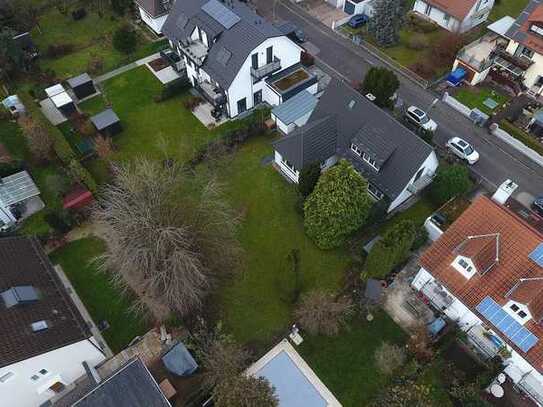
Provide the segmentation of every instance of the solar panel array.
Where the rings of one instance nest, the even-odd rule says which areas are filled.
[[[541,267],[543,267],[543,243],[541,243],[530,253],[529,258],[532,260]]]
[[[240,21],[240,17],[231,10],[217,0],[211,0],[201,6],[201,9],[207,14],[223,26],[224,28],[229,29],[233,26]]]
[[[519,348],[524,352],[528,352],[538,341],[538,338],[525,328],[511,316],[498,304],[491,298],[487,296],[476,308],[478,312],[498,329],[503,334],[515,344]]]

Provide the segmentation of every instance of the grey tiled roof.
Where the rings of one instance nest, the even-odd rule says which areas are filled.
[[[16,237],[0,238],[0,293],[18,286],[32,286],[38,294],[38,300],[23,304],[19,304],[8,308],[0,297],[0,368],[83,340],[91,336],[86,324],[73,303],[36,238]],[[31,324],[39,321],[47,321],[48,328],[38,332],[33,332]]]
[[[72,88],[74,88],[83,84],[85,84],[89,82],[92,82],[92,78],[87,74],[89,73],[84,73],[72,78],[71,78],[67,80],[68,85]]]
[[[111,108],[109,108],[95,115],[90,118],[91,121],[99,131],[104,129],[111,125],[120,121],[119,117],[116,114]]]
[[[79,400],[74,403],[72,407],[172,407],[165,397],[154,379],[143,363],[139,358],[135,358],[122,367],[111,376],[103,381],[93,388]]]
[[[188,38],[196,26],[204,30],[208,37],[209,41],[212,45],[202,68],[206,72],[225,89],[228,89],[250,52],[267,39],[284,35],[275,26],[258,15],[245,4],[237,0],[230,0],[232,5],[231,9],[241,20],[234,25],[230,29],[226,29],[200,8],[210,0],[179,0],[174,5],[162,29],[163,34],[173,42],[182,41]],[[231,53],[231,57],[226,64],[222,63],[220,57],[223,52],[223,48]]]
[[[298,170],[301,164],[324,159],[320,156],[311,156],[316,151],[323,151],[312,147],[311,142],[328,146],[334,142],[336,154],[349,160],[360,173],[392,200],[400,194],[417,171],[432,152],[432,147],[406,128],[400,123],[343,82],[336,80],[332,80],[310,117],[308,124],[298,129],[290,135],[274,143],[275,147],[281,155],[295,165]],[[378,172],[367,164],[350,149],[350,144],[355,140],[360,144],[382,164]],[[319,132],[314,125],[330,117],[335,117],[336,131]],[[305,137],[304,142],[296,140]]]
[[[318,100],[317,98],[306,90],[304,90],[285,102],[273,108],[272,113],[282,122],[288,125],[303,117],[312,111],[317,104]]]

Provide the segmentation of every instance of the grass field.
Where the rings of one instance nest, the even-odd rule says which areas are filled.
[[[242,209],[247,215],[241,229],[240,238],[245,251],[246,263],[241,275],[236,277],[225,290],[221,302],[226,326],[241,343],[249,342],[268,345],[273,336],[284,331],[292,321],[292,304],[286,299],[282,288],[285,283],[286,256],[293,249],[298,249],[300,253],[300,262],[304,291],[316,287],[331,290],[337,290],[350,257],[341,250],[321,251],[304,235],[302,218],[295,210],[297,195],[294,186],[288,183],[269,165],[264,166],[260,163],[263,158],[272,154],[271,139],[264,137],[258,137],[245,144],[221,173],[227,185],[227,190],[235,206]]]
[[[464,87],[458,90],[454,97],[467,106],[471,108],[476,108],[489,115],[500,109],[500,106],[507,102],[509,98],[502,94],[496,92],[489,88],[478,86],[476,87]],[[491,109],[482,103],[488,98],[492,99],[499,104],[495,109]]]
[[[141,318],[127,312],[131,301],[121,294],[119,290],[110,283],[106,275],[98,273],[94,265],[89,262],[104,251],[104,243],[97,239],[86,238],[72,242],[51,254],[51,259],[54,264],[60,264],[72,284],[91,315],[95,323],[106,319],[111,327],[102,333],[107,342],[114,352],[122,350],[134,337],[144,333],[149,328]]]
[[[489,21],[495,21],[505,16],[510,16],[516,19],[522,11],[528,4],[529,0],[501,0],[496,2],[491,13],[489,17]]]
[[[373,322],[366,322],[356,321],[337,336],[333,337],[320,336],[316,337],[304,335],[304,341],[299,350],[303,357],[319,377],[332,392],[344,407],[357,407],[366,405],[388,384],[389,378],[383,375],[376,369],[374,357],[375,351],[383,341],[398,344],[403,344],[406,336],[388,315],[381,311],[375,314]]]

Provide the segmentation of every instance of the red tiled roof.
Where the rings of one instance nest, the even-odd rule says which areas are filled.
[[[511,293],[508,298],[527,306],[535,320],[540,321],[543,319],[543,297],[541,294],[543,291],[543,279],[525,279],[518,284]]]
[[[456,18],[461,21],[465,18],[476,4],[478,0],[423,0],[427,3],[439,9]]]
[[[87,205],[93,201],[93,196],[91,192],[84,188],[80,187],[72,191],[65,196],[63,200],[63,209],[76,209],[81,208]]]
[[[487,295],[502,305],[507,302],[506,295],[522,278],[543,277],[543,269],[527,257],[543,240],[542,235],[506,208],[485,197],[479,197],[420,258],[420,265],[435,277],[457,298],[474,312],[476,307]],[[499,262],[485,275],[476,274],[468,280],[450,265],[458,253],[454,250],[469,236],[491,234],[499,233]],[[543,326],[532,319],[525,324],[526,328],[539,338],[538,343],[526,353],[517,348],[507,339],[503,338],[531,363],[539,371],[543,373]],[[538,293],[533,295],[543,297],[543,287],[534,287]],[[539,313],[539,300],[534,303]]]
[[[540,54],[543,54],[543,37],[531,31],[530,28],[533,23],[538,23],[538,25],[543,25],[543,4],[536,7],[524,21],[521,20],[522,12],[517,21],[520,26],[517,30],[526,34],[525,37],[521,37],[515,36],[514,38],[516,41]],[[526,8],[530,7],[530,5]]]
[[[457,254],[470,258],[473,262],[479,273],[483,274],[489,271],[494,266],[497,261],[499,235],[493,234],[491,235],[468,236],[460,245],[457,249]]]

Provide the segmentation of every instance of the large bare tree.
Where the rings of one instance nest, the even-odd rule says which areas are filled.
[[[26,139],[28,147],[34,159],[43,162],[51,159],[53,148],[53,140],[49,134],[48,129],[35,120],[30,116],[23,116],[18,119],[18,123],[21,128]]]
[[[386,375],[390,375],[394,372],[399,368],[404,365],[407,356],[404,348],[401,348],[400,346],[386,342],[382,342],[380,346],[376,349],[375,353],[375,357],[376,365],[379,371]]]
[[[149,311],[154,318],[161,321],[168,317],[171,312],[184,316],[200,308],[205,298],[220,276],[236,268],[241,250],[236,235],[238,217],[225,200],[219,183],[213,178],[205,179],[186,172],[182,167],[171,161],[165,163],[146,159],[139,159],[132,162],[113,166],[114,178],[103,190],[93,218],[107,245],[107,250],[98,260],[102,270],[110,272],[116,282],[134,292],[136,296],[134,308],[138,311]]]

